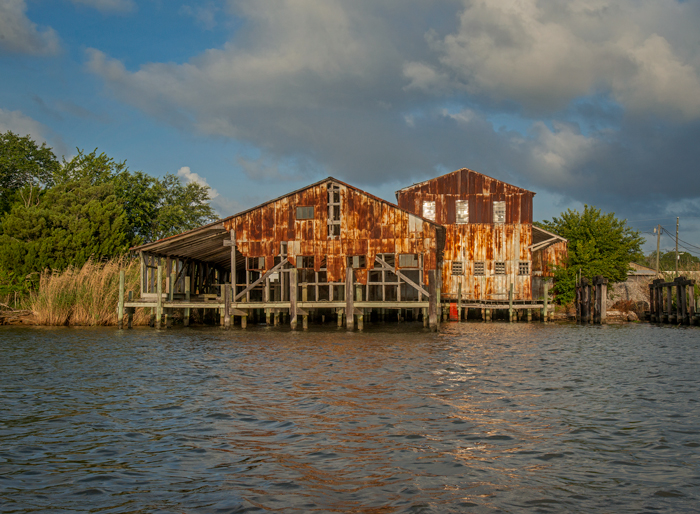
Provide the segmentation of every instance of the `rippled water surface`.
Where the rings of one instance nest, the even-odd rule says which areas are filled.
[[[591,326],[490,323],[444,324],[442,333],[432,334],[413,324],[372,326],[362,334],[318,326],[305,333],[261,326],[227,332],[216,329],[131,330],[99,329],[0,329],[0,512],[373,512],[699,512],[700,503],[700,330],[643,325]]]

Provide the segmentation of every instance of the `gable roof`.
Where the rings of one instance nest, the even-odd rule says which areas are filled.
[[[401,189],[398,189],[395,193],[398,198],[399,193],[405,192],[417,188],[419,188],[431,182],[448,177],[449,176],[466,171],[470,173],[476,174],[499,183],[505,184],[509,187],[533,194],[533,195],[537,194],[526,189],[516,186],[506,182],[475,171],[468,168],[463,168],[417,183],[411,185]]]
[[[155,241],[130,248],[131,252],[148,251],[169,255],[177,255],[183,247],[197,246],[197,253],[206,256],[211,252],[212,257],[221,253],[223,245],[223,240],[228,239],[229,232],[224,228],[227,221],[246,214],[288,197],[329,182],[334,182],[384,204],[392,208],[413,216],[438,228],[444,228],[439,224],[417,215],[392,203],[380,198],[349,184],[331,177],[324,179],[311,184],[235,214],[191,230]]]

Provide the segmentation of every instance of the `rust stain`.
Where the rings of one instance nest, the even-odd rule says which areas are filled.
[[[398,205],[419,215],[423,214],[423,201],[435,202],[435,221],[446,227],[444,253],[442,263],[442,297],[448,300],[457,298],[460,284],[462,299],[492,299],[507,300],[511,282],[514,288],[514,299],[531,300],[531,252],[528,248],[532,242],[532,208],[534,193],[467,169],[462,169],[401,190],[397,192]],[[468,223],[456,224],[456,200],[468,201]],[[505,223],[494,223],[494,202],[505,202]],[[464,274],[453,274],[453,263],[461,264]],[[521,263],[526,263],[528,269],[521,269]],[[483,265],[483,275],[476,271]]]
[[[403,209],[339,181],[330,179],[222,221],[226,230],[235,230],[237,251],[245,257],[264,257],[268,269],[275,256],[279,255],[281,242],[288,243],[288,260],[294,267],[297,256],[314,256],[314,271],[320,271],[324,263],[328,282],[345,282],[347,257],[364,254],[366,261],[365,268],[354,270],[357,283],[366,284],[368,270],[373,268],[376,255],[382,253],[415,253],[423,256],[425,270],[436,270],[441,252],[438,235],[444,228],[417,217]],[[328,183],[339,185],[341,210],[341,228],[339,236],[329,236],[328,231]],[[296,212],[298,206],[314,207],[313,219],[297,219]]]

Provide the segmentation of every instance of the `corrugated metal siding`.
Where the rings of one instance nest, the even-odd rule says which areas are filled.
[[[422,216],[423,201],[435,201],[436,222],[446,227],[442,279],[442,296],[447,299],[457,298],[458,284],[462,283],[462,297],[468,299],[507,299],[510,284],[514,283],[514,299],[531,299],[531,275],[519,275],[519,263],[531,261],[529,246],[532,241],[532,208],[534,193],[467,169],[463,169],[402,190],[397,192],[398,206]],[[469,224],[456,224],[456,200],[468,200]],[[496,200],[506,202],[506,216],[504,224],[493,224],[493,204]],[[464,276],[452,276],[452,261],[463,261]],[[483,261],[485,265],[485,276],[473,276],[474,261]],[[495,275],[495,262],[506,262],[506,275]]]
[[[326,182],[266,204],[259,208],[225,220],[224,225],[227,230],[235,229],[237,250],[245,257],[265,256],[268,270],[275,256],[279,255],[281,242],[288,242],[288,259],[295,264],[297,255],[314,255],[316,272],[320,269],[321,261],[325,259],[329,282],[345,282],[346,255],[367,255],[367,268],[373,268],[376,253],[415,253],[423,255],[425,270],[436,270],[438,265],[438,233],[445,232],[443,228],[427,222],[360,191],[340,185],[341,209],[341,235],[335,239],[329,239],[327,234],[328,200]],[[296,206],[314,206],[314,219],[296,220]],[[367,278],[367,269],[355,271],[356,281],[365,285]]]

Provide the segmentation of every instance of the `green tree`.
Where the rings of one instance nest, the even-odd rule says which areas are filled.
[[[21,137],[10,131],[0,134],[0,214],[8,212],[15,201],[21,201],[26,205],[36,202],[40,189],[53,185],[54,175],[61,166],[50,148],[43,142],[40,147],[35,141],[28,136]]]
[[[679,270],[692,270],[697,268],[700,263],[700,258],[685,251],[679,251],[678,256],[678,260]],[[675,251],[670,251],[668,252],[661,252],[659,260],[659,265],[660,271],[675,271],[675,264],[676,256]],[[655,269],[656,265],[656,253],[655,251],[646,256],[642,263],[647,266]]]
[[[629,268],[629,263],[642,258],[641,247],[644,241],[639,232],[628,226],[626,220],[620,220],[612,213],[602,213],[600,209],[586,205],[583,212],[570,209],[549,221],[538,222],[535,224],[568,239],[568,256],[564,265],[555,269],[555,291],[560,302],[567,303],[573,300],[576,281],[576,275],[580,272],[582,276],[589,278],[599,275],[606,277],[611,283],[626,281]]]
[[[15,204],[10,212],[4,216],[0,241],[0,268],[16,283],[44,269],[61,270],[71,265],[82,266],[90,257],[97,260],[120,255],[128,249],[127,228],[127,216],[121,203],[114,193],[114,186],[109,183],[95,185],[84,179],[80,181],[66,182],[46,191],[34,205]]]
[[[156,178],[140,171],[133,172],[128,169],[125,162],[119,162],[96,150],[88,154],[78,149],[78,155],[69,161],[64,160],[63,165],[56,175],[57,183],[79,180],[86,180],[93,184],[113,183],[117,197],[124,207],[127,216],[128,226],[127,232],[131,246],[152,241],[198,227],[217,218],[209,203],[209,188],[195,183],[183,184],[178,177],[172,174],[167,174],[162,178]]]

